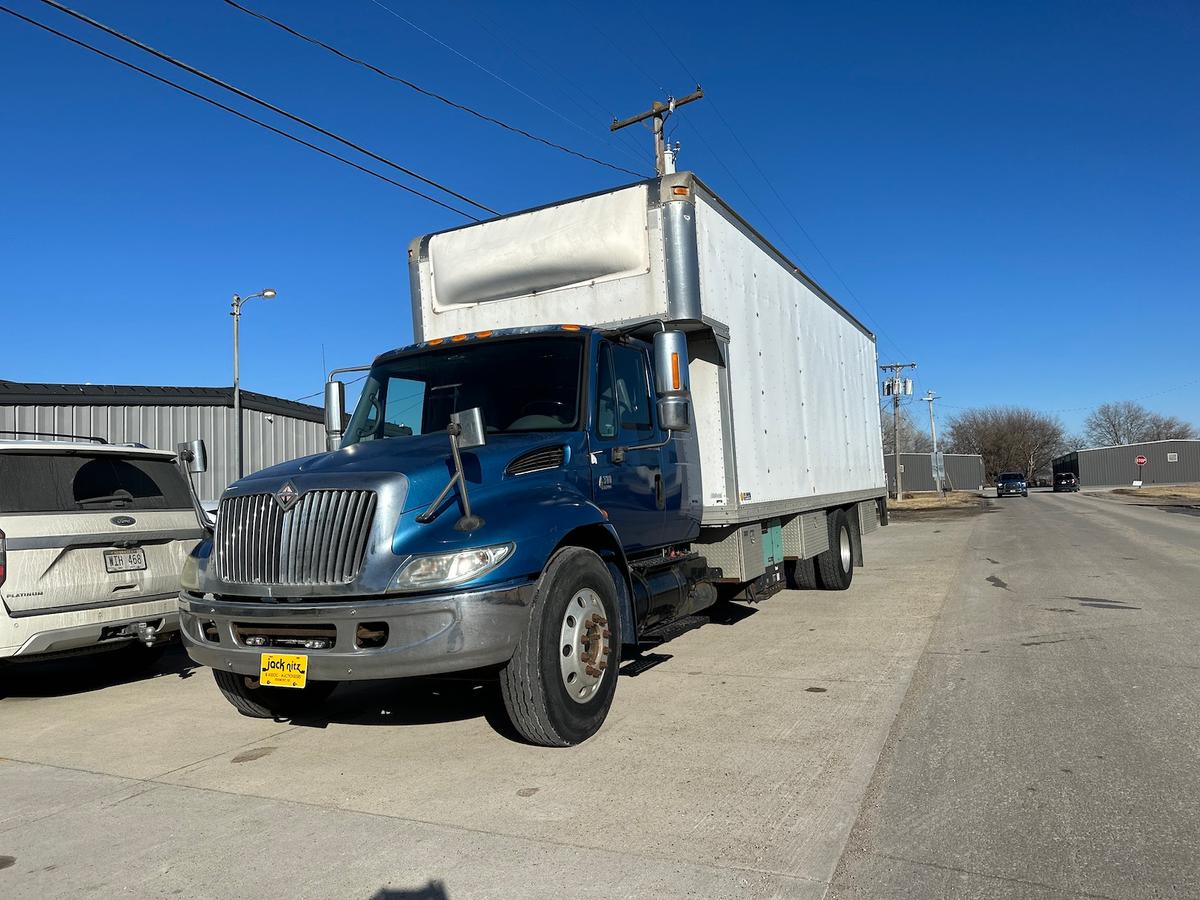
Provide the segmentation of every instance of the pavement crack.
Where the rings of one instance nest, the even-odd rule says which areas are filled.
[[[1039,888],[1089,900],[1120,900],[1111,895],[1062,887],[1039,881],[992,873],[974,869],[930,862],[888,853],[876,853],[880,857],[908,864],[1000,881],[1007,883]]]

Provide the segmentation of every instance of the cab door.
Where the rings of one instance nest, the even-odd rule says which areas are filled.
[[[607,513],[609,522],[615,527],[626,553],[634,553],[662,545],[665,498],[660,448],[630,449],[641,445],[659,443],[662,438],[655,424],[647,353],[641,343],[617,344],[607,341],[600,344],[591,442],[593,493],[594,502]]]

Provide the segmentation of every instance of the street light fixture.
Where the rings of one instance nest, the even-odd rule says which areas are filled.
[[[243,427],[240,392],[239,351],[239,329],[242,305],[256,298],[271,299],[276,296],[276,290],[269,288],[243,298],[235,293],[232,298],[233,336],[233,397],[237,451],[236,455],[237,465],[237,475],[239,479],[244,476],[244,458]]]

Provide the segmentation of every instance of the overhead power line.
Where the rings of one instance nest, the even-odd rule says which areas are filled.
[[[425,29],[379,0],[369,0],[373,4],[413,29],[499,82],[557,117],[587,135],[594,136],[594,132],[565,115],[559,110],[535,97],[450,44]],[[625,151],[635,158],[638,157],[631,151]]]
[[[139,49],[212,84],[340,143],[377,161],[493,215],[501,215],[498,211],[493,209],[341,136],[281,108],[163,52],[54,0],[41,0],[41,2]]]
[[[785,211],[847,293],[853,298],[865,317],[871,319],[867,306],[857,295],[834,266],[786,202],[722,113],[717,103],[714,101],[709,104],[720,121]],[[660,43],[688,77],[693,81],[697,81],[695,75],[675,51],[671,41],[666,40],[650,20],[643,17],[642,20],[658,39]],[[899,347],[893,339],[879,328],[877,323],[872,320],[871,323],[877,332],[899,351]]]
[[[327,51],[342,59],[409,88],[414,91],[484,121],[553,149],[604,167],[640,178],[643,174],[621,166],[613,164],[532,133],[417,84],[403,77],[387,71],[367,61],[349,54],[319,39],[303,33],[288,25],[263,13],[248,8],[232,0],[222,0],[225,4],[245,14],[276,27],[297,38]]]
[[[105,51],[82,40],[64,33],[0,4],[0,11],[102,57],[251,123],[298,144],[392,185],[473,221],[480,221],[478,217],[455,207],[417,189],[411,187],[310,142],[291,134],[263,121]]]

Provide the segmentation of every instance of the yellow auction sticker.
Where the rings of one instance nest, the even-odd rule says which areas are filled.
[[[307,669],[307,657],[303,655],[265,653],[261,655],[260,672],[260,685],[267,686],[294,688],[302,688],[306,687]]]

